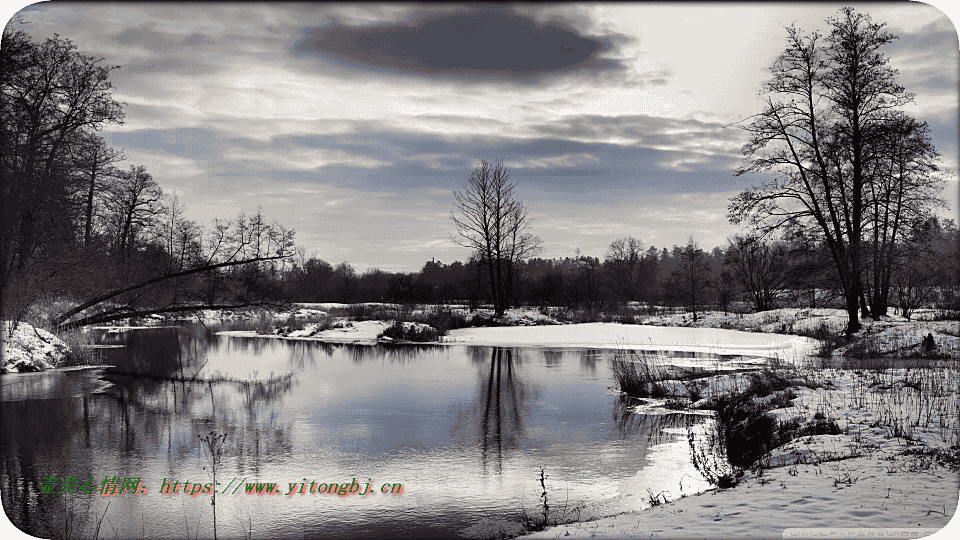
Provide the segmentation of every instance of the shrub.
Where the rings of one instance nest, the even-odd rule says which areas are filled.
[[[396,321],[378,337],[387,337],[397,341],[420,342],[435,342],[439,340],[441,333],[432,327]]]
[[[421,322],[430,326],[438,330],[442,336],[450,330],[472,326],[471,322],[461,314],[448,308],[438,308],[433,310],[427,310],[422,317],[418,317],[416,322]]]
[[[796,421],[782,423],[766,411],[787,407],[796,396],[791,386],[804,383],[787,379],[769,370],[751,375],[749,386],[742,392],[719,397],[715,405],[718,435],[722,438],[728,462],[735,468],[743,469],[752,466],[772,450],[788,442],[797,436],[827,433],[840,433],[836,423],[823,417],[815,419],[814,423],[802,426]],[[771,399],[759,402],[754,399],[772,395]]]
[[[763,411],[763,406],[748,400],[738,399],[725,403],[723,399],[717,413],[717,420],[724,440],[728,460],[731,465],[742,469],[751,465],[779,444],[779,427],[776,418]]]

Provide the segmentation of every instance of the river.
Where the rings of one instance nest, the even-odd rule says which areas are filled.
[[[636,414],[631,400],[614,392],[608,350],[530,347],[331,345],[316,342],[222,336],[217,331],[238,326],[186,324],[181,326],[121,331],[91,330],[100,343],[117,347],[100,349],[108,368],[3,376],[0,488],[7,517],[23,530],[44,538],[214,538],[256,538],[359,538],[490,537],[518,532],[524,517],[542,515],[544,485],[551,518],[580,519],[645,508],[650,495],[665,492],[670,499],[707,488],[689,460],[685,430],[706,420],[703,416],[678,413]],[[126,479],[142,493],[100,494],[104,484]],[[245,485],[277,483],[278,495],[246,495]],[[353,481],[366,496],[319,493]],[[222,437],[219,459],[200,437]],[[698,357],[708,364],[726,360],[719,357]],[[208,492],[216,482],[216,505]]]

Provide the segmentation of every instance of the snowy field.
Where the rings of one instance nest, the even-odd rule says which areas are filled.
[[[451,331],[444,342],[473,345],[502,346],[583,347],[589,348],[667,350],[734,355],[777,357],[791,359],[811,354],[816,348],[817,342],[811,338],[771,334],[758,334],[732,330],[709,328],[678,328],[610,323],[586,323],[554,326],[521,326],[466,328]]]
[[[847,314],[844,310],[824,308],[811,309],[783,308],[758,313],[740,314],[710,311],[700,314],[697,321],[693,321],[690,314],[681,314],[644,319],[644,324],[670,327],[733,328],[750,332],[811,335],[819,330],[825,335],[841,335],[847,323]],[[921,342],[928,334],[932,335],[941,353],[945,356],[960,358],[960,321],[931,321],[935,314],[932,310],[919,310],[910,321],[894,313],[878,320],[861,318],[862,330],[857,334],[855,343],[838,348],[833,354],[841,355],[858,346],[866,346],[882,354],[901,353],[908,356],[918,351]]]

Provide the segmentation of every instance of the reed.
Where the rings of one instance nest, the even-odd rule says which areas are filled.
[[[667,386],[663,382],[670,378],[670,374],[661,357],[653,353],[618,350],[611,360],[611,366],[615,380],[620,390],[631,397],[646,398],[650,397],[657,398],[669,395]]]

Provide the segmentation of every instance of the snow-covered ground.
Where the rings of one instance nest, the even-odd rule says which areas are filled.
[[[720,354],[774,357],[790,360],[811,354],[816,350],[817,341],[807,337],[772,334],[760,334],[713,328],[679,328],[611,323],[584,323],[555,326],[519,326],[464,328],[450,331],[444,342],[475,345],[569,347],[663,350],[685,351]]]
[[[368,344],[376,343],[379,335],[390,326],[389,322],[374,320],[369,321],[339,321],[335,328],[324,330],[318,330],[319,325],[314,323],[307,323],[303,329],[295,330],[285,334],[259,334],[255,331],[220,331],[218,335],[242,337],[276,338],[321,341],[335,343],[345,343]]]
[[[710,490],[697,495],[665,494],[668,503],[594,521],[557,526],[526,536],[532,538],[913,538],[929,535],[947,526],[956,513],[960,483],[958,471],[937,463],[930,453],[949,449],[960,438],[960,407],[957,368],[948,366],[938,371],[904,370],[867,371],[821,370],[807,373],[815,380],[829,385],[815,389],[799,387],[790,407],[771,411],[779,420],[808,419],[818,413],[836,421],[843,434],[800,437],[771,453],[768,468],[746,472],[735,488]],[[955,538],[960,522],[935,538]]]
[[[714,538],[915,538],[928,536],[947,526],[956,512],[958,496],[956,473],[941,469],[912,472],[907,469],[895,474],[887,471],[898,466],[876,455],[848,460],[766,470],[762,477],[748,472],[735,489],[713,490],[679,499],[639,512],[623,514],[594,521],[548,528],[523,538]],[[935,535],[935,539],[946,540],[956,537],[960,524],[951,524],[948,530]],[[833,436],[820,436],[825,446],[834,446]]]
[[[35,328],[27,323],[22,322],[14,329],[11,322],[3,321],[0,325],[2,329],[0,351],[2,362],[0,366],[0,373],[36,372],[54,368],[61,364],[69,352],[67,345],[61,340],[46,330]]]
[[[647,318],[643,324],[673,327],[730,328],[752,332],[811,335],[819,330],[825,335],[841,335],[848,321],[845,310],[824,308],[808,309],[784,308],[757,313],[740,314],[709,311],[698,314],[698,320],[694,322],[691,314],[678,314]],[[862,328],[853,343],[836,349],[833,354],[842,355],[857,347],[866,347],[881,354],[899,354],[910,356],[920,352],[921,341],[928,334],[932,336],[939,352],[943,356],[960,357],[960,321],[936,321],[928,320],[933,313],[917,312],[910,321],[894,313],[877,320],[861,318]]]

